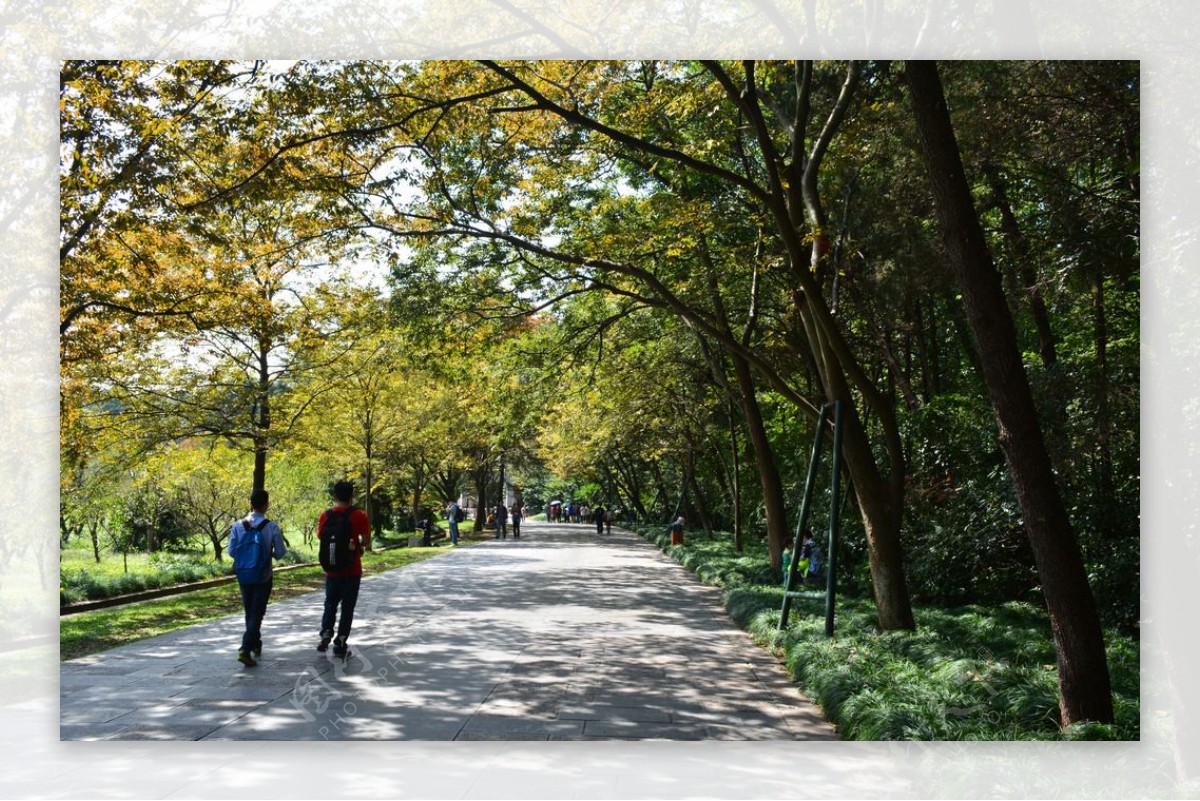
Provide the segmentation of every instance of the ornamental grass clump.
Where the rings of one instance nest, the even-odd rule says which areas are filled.
[[[917,630],[878,632],[873,600],[844,593],[837,598],[834,636],[826,637],[824,598],[795,597],[787,627],[777,630],[784,591],[779,574],[771,568],[761,545],[738,554],[727,539],[713,538],[671,547],[666,537],[650,536],[660,547],[696,571],[702,580],[725,588],[723,596],[729,614],[761,643],[779,655],[797,686],[817,704],[845,738],[860,740],[976,740],[1139,739],[1138,643],[1135,638],[1112,631],[1106,637],[1117,724],[1086,724],[1060,729],[1056,656],[1046,612],[1028,601],[950,608],[916,606]]]

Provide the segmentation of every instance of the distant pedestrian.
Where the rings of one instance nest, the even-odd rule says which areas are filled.
[[[782,572],[783,583],[786,585],[793,553],[794,545],[794,538],[789,534],[785,539],[781,556]],[[801,573],[801,581],[803,577]]]
[[[422,537],[421,542],[422,547],[434,547],[438,541],[446,536],[438,525],[437,527],[432,508],[427,507],[423,510],[422,517],[418,523],[417,528],[421,533]]]
[[[520,538],[520,525],[523,518],[523,511],[522,506],[518,503],[513,503],[511,510],[511,517],[514,539]]]
[[[450,500],[447,505],[445,511],[449,526],[449,534],[452,545],[458,546],[459,531],[458,526],[461,508],[455,500]]]
[[[269,493],[264,489],[254,489],[249,498],[251,510],[247,517],[232,526],[228,544],[228,553],[234,560],[245,616],[245,628],[237,659],[249,668],[255,666],[262,653],[261,628],[273,586],[272,556],[277,559],[285,555],[286,548],[280,528],[276,522],[267,519],[265,515],[269,508]]]
[[[320,560],[326,574],[324,611],[317,650],[325,652],[332,639],[334,656],[346,659],[350,654],[347,643],[351,630],[363,572],[362,555],[371,545],[370,523],[365,512],[353,505],[354,489],[351,482],[343,480],[336,483],[333,488],[334,505],[322,514],[319,520],[317,533],[320,550]]]
[[[819,544],[814,540],[812,532],[806,528],[802,534],[802,543],[800,549],[800,561],[799,565],[803,570],[805,584],[815,585],[821,583],[823,563],[822,554]]]
[[[604,531],[605,509],[601,504],[594,509],[592,513],[592,518],[596,527],[597,535],[603,535]]]
[[[507,518],[508,514],[507,509],[503,503],[499,503],[495,508],[495,538],[500,539],[507,539]]]
[[[604,521],[607,534],[611,535],[611,531],[613,520],[615,515],[613,509],[607,509],[604,514]]]
[[[685,520],[682,514],[669,526],[670,534],[670,540],[672,545],[682,545],[684,541],[684,536]]]

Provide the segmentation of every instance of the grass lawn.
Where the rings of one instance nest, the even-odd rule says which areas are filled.
[[[66,604],[109,598],[136,592],[232,575],[232,561],[227,555],[218,562],[209,546],[152,553],[132,552],[126,555],[102,548],[100,562],[95,560],[90,541],[77,537],[60,550],[60,603]],[[317,562],[316,539],[306,543],[298,534],[288,540],[288,553],[277,563],[284,566]],[[407,543],[409,534],[376,534],[375,547],[402,545]],[[442,528],[449,525],[442,521]]]
[[[60,622],[60,660],[67,660],[109,649],[124,644],[226,616],[243,612],[237,585],[231,584],[110,609],[83,613],[62,618]],[[272,602],[323,589],[325,576],[318,566],[276,573],[272,595]],[[368,575],[402,567],[447,552],[446,547],[394,549],[371,553],[364,557],[364,570]]]

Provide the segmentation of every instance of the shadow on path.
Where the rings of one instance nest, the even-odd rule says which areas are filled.
[[[488,541],[393,571],[364,578],[351,641],[352,656],[344,662],[315,650],[323,599],[319,592],[272,604],[263,627],[264,655],[258,668],[244,668],[235,658],[242,622],[238,615],[61,664],[60,735],[62,739],[379,740],[709,740],[837,739],[833,729],[789,681],[782,666],[727,617],[718,594],[642,539],[621,530],[599,537],[591,526],[526,522],[521,540]]]

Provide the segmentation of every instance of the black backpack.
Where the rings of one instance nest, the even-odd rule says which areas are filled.
[[[465,519],[465,512],[461,506],[457,506],[455,512],[455,522],[463,522]]]
[[[344,509],[329,509],[326,513],[326,519],[322,532],[319,555],[320,564],[326,572],[347,572],[353,567],[353,552],[351,546],[352,539],[350,521],[352,509],[348,507]]]

